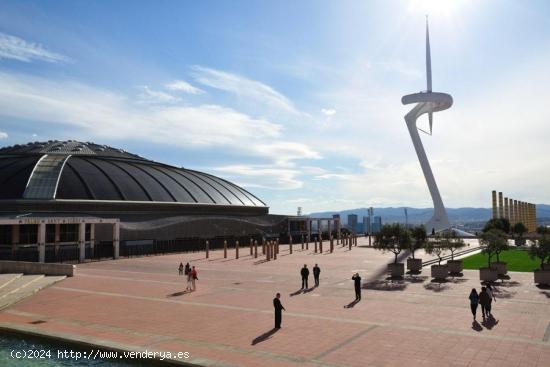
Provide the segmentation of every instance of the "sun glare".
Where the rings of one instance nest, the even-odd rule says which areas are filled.
[[[411,0],[409,6],[409,11],[414,12],[422,12],[423,14],[434,15],[439,15],[450,16],[455,14],[463,5],[467,0]]]

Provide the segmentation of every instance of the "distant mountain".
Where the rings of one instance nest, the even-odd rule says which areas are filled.
[[[485,222],[491,218],[492,212],[491,208],[446,208],[451,224],[458,225],[466,223]],[[399,222],[404,223],[405,219],[404,207],[387,207],[385,208],[374,208],[374,216],[381,216],[383,223]],[[368,208],[357,208],[348,210],[324,212],[319,212],[308,214],[314,218],[321,218],[332,217],[333,214],[340,214],[343,223],[347,225],[347,218],[348,214],[358,214],[358,222],[362,222],[362,217],[368,216]],[[408,222],[411,224],[418,224],[427,222],[431,217],[433,210],[432,208],[413,208],[407,207],[408,215]],[[537,219],[550,221],[550,205],[542,204],[537,204]]]

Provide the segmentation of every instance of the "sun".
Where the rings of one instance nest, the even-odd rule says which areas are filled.
[[[422,12],[423,14],[434,15],[439,15],[448,16],[455,15],[457,11],[459,11],[468,0],[410,0],[409,7],[409,11],[418,12]]]

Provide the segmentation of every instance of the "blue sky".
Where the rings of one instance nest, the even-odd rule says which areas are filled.
[[[452,94],[455,102],[451,109],[435,114],[434,135],[422,137],[446,206],[490,206],[490,190],[496,189],[520,200],[548,204],[550,153],[550,117],[547,106],[550,96],[550,5],[547,1],[474,0],[404,0],[400,1],[168,1],[156,2],[118,1],[0,1],[0,146],[53,139],[75,139],[113,145],[158,161],[209,172],[239,183],[268,203],[272,213],[294,213],[299,205],[306,212],[373,206],[431,206],[431,200],[403,119],[410,106],[401,106],[400,96],[425,89],[424,42],[424,14],[430,13],[433,79],[434,90]]]

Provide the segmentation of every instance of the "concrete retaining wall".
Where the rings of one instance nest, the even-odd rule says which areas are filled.
[[[56,275],[56,276],[63,275],[70,277],[74,275],[76,269],[76,265],[66,264],[42,263],[32,262],[10,261],[0,261],[0,273],[14,273],[33,274]]]

